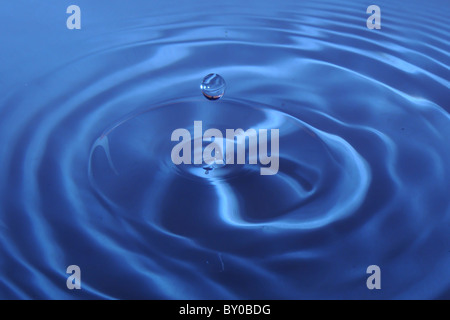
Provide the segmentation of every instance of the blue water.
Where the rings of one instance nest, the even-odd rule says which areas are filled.
[[[0,299],[146,298],[150,299],[450,299],[450,69],[450,10],[448,1],[303,1],[142,1],[28,1],[3,1],[0,7],[0,198]],[[202,166],[174,165],[170,159],[172,131],[179,127],[191,130],[195,120],[202,120],[205,128],[276,128],[280,130],[279,173],[267,176],[259,175],[259,165],[227,165],[206,171]],[[204,76],[218,72],[228,84],[223,99],[208,102],[198,88]],[[66,29],[66,8],[73,3],[82,8],[82,30]],[[381,30],[368,30],[366,9],[371,3],[381,7]],[[80,266],[82,290],[68,290],[66,284],[68,265]],[[370,264],[381,267],[381,290],[368,290],[366,269]]]

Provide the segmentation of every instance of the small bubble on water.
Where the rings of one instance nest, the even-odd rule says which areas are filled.
[[[200,86],[202,92],[205,97],[210,100],[217,100],[221,98],[224,94],[226,88],[226,84],[224,79],[219,74],[211,73],[204,77],[204,78]]]
[[[218,164],[219,163],[216,163],[218,159],[219,158],[215,157],[214,156],[213,161],[211,164],[203,166],[204,171],[205,169],[205,174],[208,175],[210,171],[212,171],[218,168],[224,167],[226,164],[225,158],[222,157],[222,163]],[[217,151],[216,154],[218,156],[220,156],[220,152]]]
[[[211,164],[203,166],[204,171],[205,169],[205,174],[208,175],[210,171],[216,170],[215,169],[223,166],[224,165],[219,165],[214,162]],[[213,159],[216,160],[216,158]]]

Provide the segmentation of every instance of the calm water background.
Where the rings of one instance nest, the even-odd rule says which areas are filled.
[[[450,298],[450,202],[449,1],[278,1],[64,1],[4,1],[0,7],[0,244],[0,298],[20,298],[279,299],[340,298],[359,299]],[[260,177],[258,166],[225,166],[205,175],[202,168],[172,165],[170,133],[177,128],[191,128],[194,120],[203,120],[205,128],[280,128],[280,171],[276,176]],[[211,71],[223,75],[229,87],[220,101],[206,101],[199,89],[200,80]],[[82,291],[66,289],[66,267],[75,263],[82,269]],[[374,263],[382,269],[382,291],[366,289],[366,268]],[[66,29],[66,8],[75,3],[82,9],[82,30]],[[371,3],[381,6],[382,30],[366,29],[366,9]]]

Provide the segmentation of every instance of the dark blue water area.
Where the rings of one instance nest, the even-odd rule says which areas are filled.
[[[450,299],[450,107],[449,92],[450,10],[448,1],[306,1],[117,1],[4,0],[0,7],[0,260],[0,299]],[[226,164],[218,166],[173,163],[171,133],[177,129],[195,130],[195,121],[202,121],[203,129],[279,129],[278,172],[261,176],[262,163]],[[204,98],[200,89],[201,80],[210,73],[220,74],[227,84],[224,96],[215,102]],[[78,265],[81,270],[81,291],[66,288],[68,265]],[[376,265],[381,268],[381,290],[366,288],[367,266]],[[368,29],[366,8],[373,3],[381,7],[381,29]],[[81,7],[81,30],[69,30],[66,25],[68,5]]]

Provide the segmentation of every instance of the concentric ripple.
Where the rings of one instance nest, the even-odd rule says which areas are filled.
[[[333,1],[231,2],[216,3],[167,1],[160,4],[139,0],[131,3],[108,3],[108,11],[100,3],[79,3],[84,13],[82,30],[72,32],[55,26],[60,7],[30,8],[16,2],[8,2],[0,16],[5,28],[0,80],[0,154],[2,165],[0,176],[0,298],[145,298],[168,299],[450,298],[450,160],[449,71],[448,4],[444,1],[382,2],[382,30],[367,30],[365,10],[370,3],[354,0],[345,3]],[[279,172],[270,176],[260,175],[261,164],[225,165],[207,169],[202,165],[176,165],[171,161],[172,131],[180,127],[192,131],[195,120],[203,122],[204,129],[279,129]],[[207,101],[197,88],[204,75],[217,72],[226,80],[227,92],[219,101]],[[82,269],[82,290],[73,293],[65,287],[67,266],[74,264]],[[382,291],[369,291],[366,287],[366,268],[374,263],[382,269]],[[23,20],[40,27],[25,29]],[[3,13],[19,11],[25,18]]]
[[[228,100],[213,106],[208,102],[192,100],[166,104],[140,113],[116,124],[97,139],[92,148],[90,163],[90,175],[94,185],[108,202],[123,207],[127,214],[142,215],[153,221],[159,219],[169,221],[172,214],[181,213],[195,221],[198,214],[196,206],[188,206],[186,192],[202,195],[217,207],[212,212],[217,212],[226,224],[254,227],[268,226],[301,229],[319,227],[350,214],[364,200],[370,179],[370,172],[361,156],[344,140],[336,136],[322,132],[291,116],[263,105],[253,105],[249,102]],[[226,164],[207,173],[202,165],[185,164],[175,165],[171,158],[171,150],[175,144],[170,138],[173,131],[179,128],[192,128],[195,121],[203,118],[203,132],[210,128],[215,128],[223,132],[227,129],[279,129],[281,150],[279,157],[280,170],[271,177],[260,175],[260,165],[248,164]],[[167,205],[161,195],[170,195],[179,206],[171,205],[170,210],[163,210]],[[187,142],[193,149],[195,144],[193,140]]]

